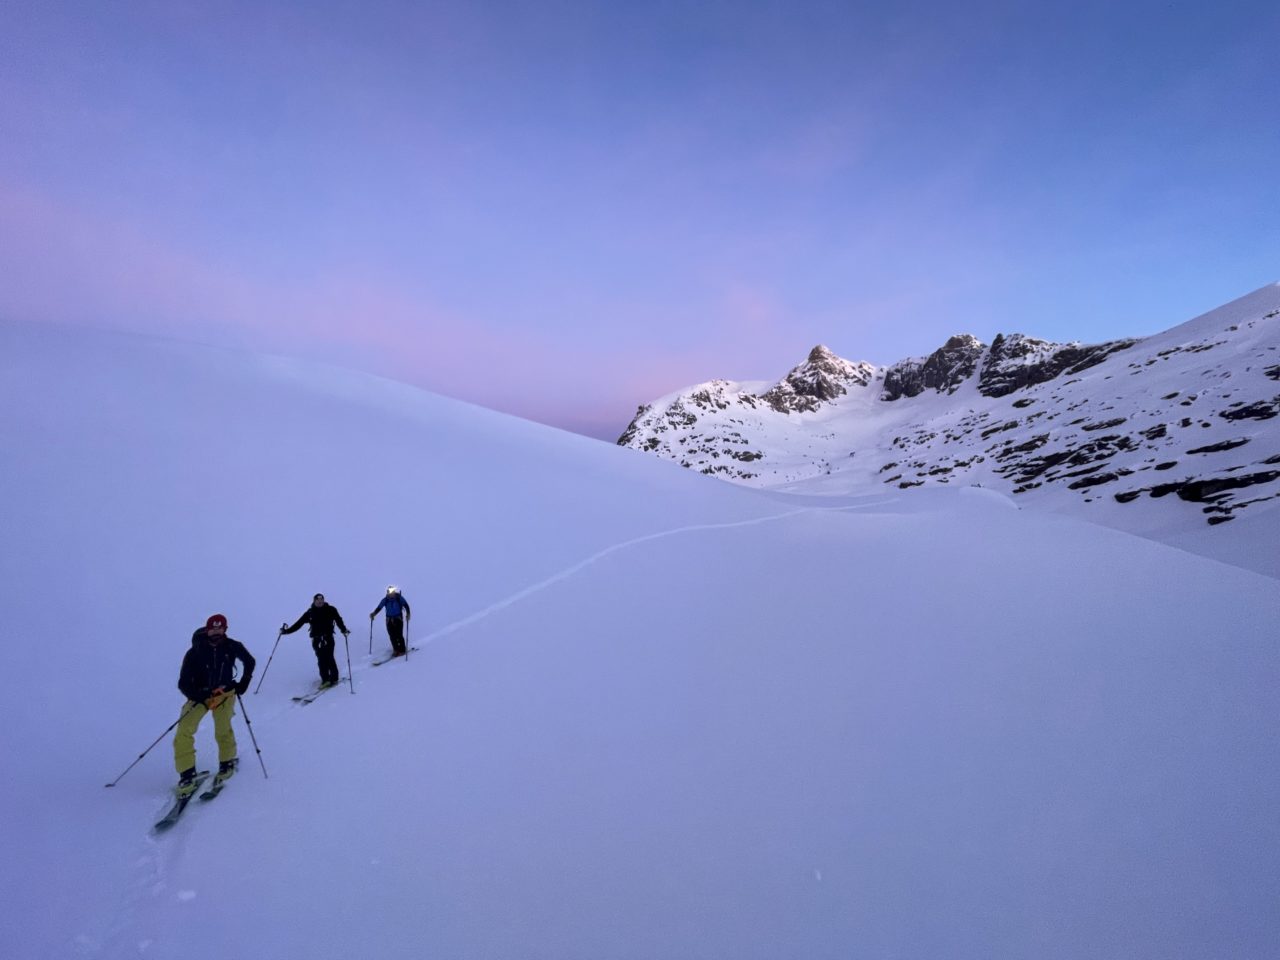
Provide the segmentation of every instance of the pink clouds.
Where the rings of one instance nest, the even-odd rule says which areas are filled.
[[[314,282],[251,276],[245,270],[201,256],[173,237],[171,228],[128,221],[91,208],[58,201],[29,187],[0,183],[0,271],[12,280],[0,289],[0,314],[11,319],[100,325],[309,357],[361,368],[476,403],[550,423],[596,424],[596,436],[621,431],[639,399],[649,399],[663,379],[657,373],[637,374],[635,356],[595,352],[572,336],[544,334],[530,328],[500,326],[437,308],[420,294],[372,268],[345,267]],[[640,361],[641,370],[652,370],[651,357]]]

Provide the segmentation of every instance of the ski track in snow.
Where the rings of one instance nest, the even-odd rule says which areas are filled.
[[[644,535],[609,546],[549,577],[525,588],[479,611],[436,630],[417,642],[424,646],[482,620],[555,584],[571,578],[586,568],[613,554],[641,544],[687,533],[711,530],[719,530],[754,526],[786,519],[804,514],[854,511],[893,502],[895,498],[885,497],[858,504],[822,507],[806,507],[743,521],[690,525]]]
[[[186,844],[185,831],[175,829],[163,838],[158,838],[149,832],[144,836],[145,850],[135,858],[132,882],[123,885],[120,904],[102,937],[96,941],[83,936],[76,939],[80,954],[86,956],[101,956],[109,959],[145,956],[153,940],[145,934],[145,915],[168,895],[167,866],[183,858]],[[171,801],[167,799],[154,813],[157,820]],[[174,900],[191,899],[178,894]]]
[[[80,936],[77,945],[81,954],[117,958],[145,956],[151,941],[145,934],[143,916],[148,908],[154,909],[169,893],[167,865],[182,859],[187,823],[180,823],[163,838],[145,835],[146,850],[135,859],[134,880],[124,886],[120,906],[100,940]],[[611,555],[645,543],[690,533],[757,526],[808,514],[859,511],[895,502],[895,497],[878,497],[861,503],[819,507],[804,507],[747,520],[682,526],[643,535],[611,545],[538,582],[524,588],[476,612],[440,628],[413,642],[422,647],[455,633],[550,587],[573,577],[585,569]],[[192,893],[184,891],[172,896],[173,904],[191,899]],[[366,662],[354,669],[362,673],[371,669],[371,663]],[[158,819],[168,803],[167,799],[155,814]],[[267,716],[278,716],[279,709]]]

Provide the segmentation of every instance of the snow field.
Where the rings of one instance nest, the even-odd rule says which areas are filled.
[[[147,341],[59,339],[49,332],[3,328],[5,454],[3,607],[27,667],[2,740],[12,778],[3,824],[3,936],[19,956],[168,957],[211,942],[236,957],[426,957],[1267,956],[1277,939],[1274,810],[1280,795],[1274,755],[1276,581],[1109,530],[1020,510],[986,490],[830,500],[833,510],[732,487],[635,454],[339,371]],[[296,618],[317,589],[338,605],[351,628],[356,695],[335,689],[305,708],[288,702],[316,676],[305,636],[283,638],[260,694],[246,699],[271,777],[263,780],[239,718],[241,770],[224,795],[157,840],[146,833],[174,779],[166,740],[111,792],[101,788],[177,715],[176,673],[191,630],[218,608],[264,667],[280,620]],[[414,608],[412,659],[369,670],[367,615],[387,582],[400,583]],[[197,740],[204,764],[214,755],[210,723]]]

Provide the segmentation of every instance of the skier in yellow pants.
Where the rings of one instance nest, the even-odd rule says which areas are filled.
[[[178,796],[188,796],[196,790],[196,755],[194,736],[205,714],[212,712],[220,762],[217,781],[226,780],[234,773],[237,761],[237,747],[232,725],[236,697],[247,692],[256,662],[243,645],[226,635],[227,619],[222,614],[216,614],[208,618],[205,626],[193,632],[191,649],[185,654],[178,685],[180,691],[187,697],[173,743],[176,768],[179,774]],[[237,659],[244,667],[239,682],[233,676]]]

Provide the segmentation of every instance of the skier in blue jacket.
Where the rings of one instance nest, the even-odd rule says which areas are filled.
[[[387,632],[393,648],[393,657],[403,656],[407,652],[404,631],[405,622],[411,617],[410,606],[396,585],[392,585],[387,588],[386,594],[375,609],[370,615],[371,622],[380,610],[385,610],[385,621]]]

